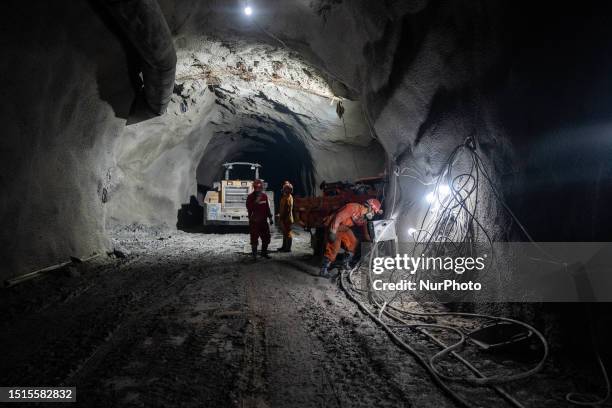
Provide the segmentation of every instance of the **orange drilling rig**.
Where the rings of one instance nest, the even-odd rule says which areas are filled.
[[[322,249],[325,230],[324,223],[325,218],[332,214],[346,204],[350,202],[362,203],[371,198],[377,198],[382,202],[384,194],[384,188],[387,181],[386,176],[382,175],[380,176],[357,179],[353,183],[340,181],[331,183],[322,182],[320,186],[322,193],[320,196],[312,197],[294,197],[294,222],[311,232],[311,244],[314,251],[315,255],[320,253]],[[313,228],[315,231],[313,235]]]

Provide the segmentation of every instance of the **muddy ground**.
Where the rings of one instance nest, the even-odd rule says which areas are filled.
[[[87,263],[2,291],[0,324],[1,386],[77,386],[77,406],[96,407],[447,407],[457,406],[436,387],[425,370],[409,355],[396,346],[370,319],[363,315],[334,282],[317,277],[317,261],[310,256],[309,236],[302,233],[295,238],[293,254],[274,253],[272,260],[249,261],[248,236],[242,233],[218,234],[154,231],[129,227],[117,232],[114,243],[127,257],[101,256]],[[562,373],[550,366],[544,373],[509,388],[513,395],[533,406],[566,406],[559,398],[567,385]],[[475,407],[509,406],[489,389],[458,385],[454,387]],[[280,246],[280,235],[275,232],[272,247]],[[422,337],[412,336],[410,341],[427,342]]]

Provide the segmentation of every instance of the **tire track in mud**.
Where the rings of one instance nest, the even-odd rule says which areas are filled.
[[[108,341],[116,337],[126,320],[138,318],[135,312],[142,309],[150,299],[177,282],[187,267],[183,258],[160,267],[159,258],[146,258],[146,263],[139,254],[125,261],[117,261],[93,268],[82,285],[88,290],[83,290],[78,287],[72,291],[75,295],[67,297],[62,303],[56,301],[32,312],[7,326],[0,340],[0,344],[4,349],[21,350],[3,357],[3,364],[6,368],[0,375],[3,384],[26,383],[38,384],[42,383],[59,385],[62,381],[71,381],[70,373],[74,374],[84,362],[89,362],[98,355]],[[46,281],[40,281],[37,285],[44,286]]]
[[[296,267],[295,258],[306,254],[307,248],[296,254],[274,254],[274,260],[249,264],[230,250],[242,236],[182,236],[158,249],[159,243],[139,241],[140,247],[130,259],[101,267],[82,284],[93,286],[61,303],[31,317],[41,322],[40,327],[32,328],[31,321],[18,323],[10,330],[32,350],[10,361],[11,374],[0,374],[10,384],[38,383],[53,376],[67,385],[78,385],[80,406],[160,406],[270,408],[353,407],[406,407],[412,402],[417,406],[449,406],[425,380],[409,377],[420,374],[413,363],[399,352],[329,281],[311,275],[312,266]],[[9,346],[6,350],[18,350],[16,341],[0,343]],[[41,362],[34,372],[23,367]],[[51,351],[59,354],[53,358],[48,355]]]
[[[104,357],[109,352],[121,342],[123,337],[127,336],[132,328],[148,316],[155,310],[161,308],[173,301],[173,297],[177,295],[188,284],[185,281],[181,286],[177,287],[177,283],[185,274],[188,267],[184,266],[172,272],[177,274],[163,287],[164,297],[157,301],[154,299],[155,295],[160,295],[160,286],[158,285],[143,293],[129,306],[131,310],[123,318],[105,338],[103,343],[99,344],[85,360],[78,364],[76,369],[70,373],[61,383],[65,386],[76,383],[80,380],[79,379],[87,375],[92,368],[97,366]],[[167,293],[169,288],[174,288],[173,293]]]
[[[332,384],[328,381],[322,365],[317,361],[312,340],[300,323],[292,300],[276,275],[277,264],[273,261],[259,264],[247,271],[247,299],[249,306],[249,315],[254,316],[256,325],[260,327],[259,333],[264,349],[264,362],[261,366],[262,372],[257,375],[266,382],[266,405],[261,405],[261,395],[258,394],[260,405],[243,405],[254,407],[268,406],[279,407],[338,407]]]
[[[266,316],[266,337],[268,345],[268,400],[271,406],[314,407],[392,407],[410,406],[410,396],[393,377],[394,372],[386,372],[383,361],[389,357],[389,347],[394,347],[383,335],[375,340],[389,343],[377,349],[364,346],[363,334],[352,329],[352,325],[364,323],[357,310],[352,307],[328,281],[311,275],[311,265],[304,268],[288,268],[284,259],[275,259],[271,262],[265,262],[266,269],[251,273],[248,287],[258,296],[250,302],[260,315]],[[450,405],[434,390],[427,395],[432,397],[433,405],[440,407]],[[339,313],[344,316],[354,314],[351,319],[340,318]],[[375,337],[375,327],[367,334]]]
[[[268,392],[267,373],[267,347],[265,333],[265,324],[260,317],[253,315],[249,313],[245,333],[244,353],[239,372],[237,376],[236,389],[232,392],[236,406],[243,408],[265,408],[269,406],[266,400]]]
[[[182,406],[232,406],[231,395],[225,390],[235,382],[235,375],[241,360],[246,319],[242,310],[244,303],[238,290],[232,291],[225,288],[231,284],[240,287],[235,269],[215,261],[210,267],[188,269],[182,277],[177,277],[178,284],[172,290],[160,292],[162,299],[156,299],[135,314],[135,320],[120,330],[114,341],[90,369],[81,373],[80,387],[88,392],[88,406],[104,406],[112,401],[111,405],[146,406],[173,406],[179,397]]]
[[[310,291],[296,290],[290,292],[299,308],[302,319],[309,326],[311,335],[316,335],[324,346],[325,352],[333,358],[327,362],[328,371],[336,383],[343,406],[395,406],[444,407],[453,406],[430,381],[424,371],[412,359],[401,352],[369,319],[365,318],[351,302],[328,280],[308,277],[314,268],[306,264],[293,266],[293,262],[283,262],[283,265],[292,267],[293,272],[300,271],[305,280],[312,280]]]
[[[0,344],[8,349],[17,349],[21,352],[2,358],[7,370],[1,373],[3,383],[12,384],[15,380],[35,384],[48,383],[59,384],[74,367],[86,359],[121,323],[128,313],[147,293],[155,291],[155,285],[159,276],[152,279],[145,279],[146,272],[138,270],[125,273],[125,264],[112,264],[107,267],[111,272],[106,272],[97,277],[92,287],[78,296],[72,297],[69,301],[44,308],[12,323],[2,337]],[[175,270],[164,271],[163,277],[174,274]]]

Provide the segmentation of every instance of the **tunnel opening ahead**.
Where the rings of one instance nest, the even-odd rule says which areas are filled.
[[[274,207],[278,208],[282,192],[281,188],[284,181],[290,181],[294,187],[294,194],[303,196],[313,194],[315,190],[315,164],[312,156],[304,141],[288,126],[281,123],[275,123],[274,127],[268,128],[256,127],[246,127],[236,132],[224,131],[216,133],[209,142],[196,169],[196,177],[198,188],[198,196],[192,196],[189,204],[184,204],[178,214],[177,228],[186,229],[201,227],[203,212],[201,205],[208,191],[215,190],[215,185],[225,178],[225,170],[223,164],[237,162],[256,163],[261,166],[258,170],[259,176],[267,185],[266,190],[274,192]],[[256,172],[248,166],[233,166],[230,172],[230,180],[253,180]]]
[[[202,189],[209,189],[213,183],[222,179],[224,175],[223,162],[249,162],[261,164],[260,178],[268,183],[268,189],[274,191],[277,205],[280,196],[282,183],[288,179],[294,186],[294,194],[301,195],[308,195],[314,193],[315,179],[315,169],[313,159],[308,149],[303,141],[289,129],[281,131],[259,128],[246,128],[237,133],[225,132],[215,135],[207,147],[197,168],[197,181]],[[253,179],[253,174],[246,169],[237,169],[231,174],[237,178]]]
[[[268,190],[274,191],[275,203],[278,207],[281,191],[281,187],[284,181],[289,181],[294,185],[294,195],[311,195],[314,191],[315,180],[313,160],[306,146],[296,136],[277,138],[272,142],[270,136],[265,131],[259,130],[259,134],[255,135],[243,134],[244,139],[253,141],[252,148],[236,152],[231,161],[242,161],[259,163],[263,166],[259,176],[268,184]]]

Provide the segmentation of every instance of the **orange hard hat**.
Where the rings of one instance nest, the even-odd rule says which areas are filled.
[[[256,191],[263,191],[264,186],[263,185],[263,181],[259,179],[257,179],[253,181],[253,189]]]
[[[376,199],[371,198],[373,199],[369,199],[366,201],[366,205],[376,214],[382,214],[383,212],[382,210],[380,200]]]
[[[283,184],[282,189],[283,191],[287,191],[292,192],[293,190],[293,186],[289,181],[285,181]]]

